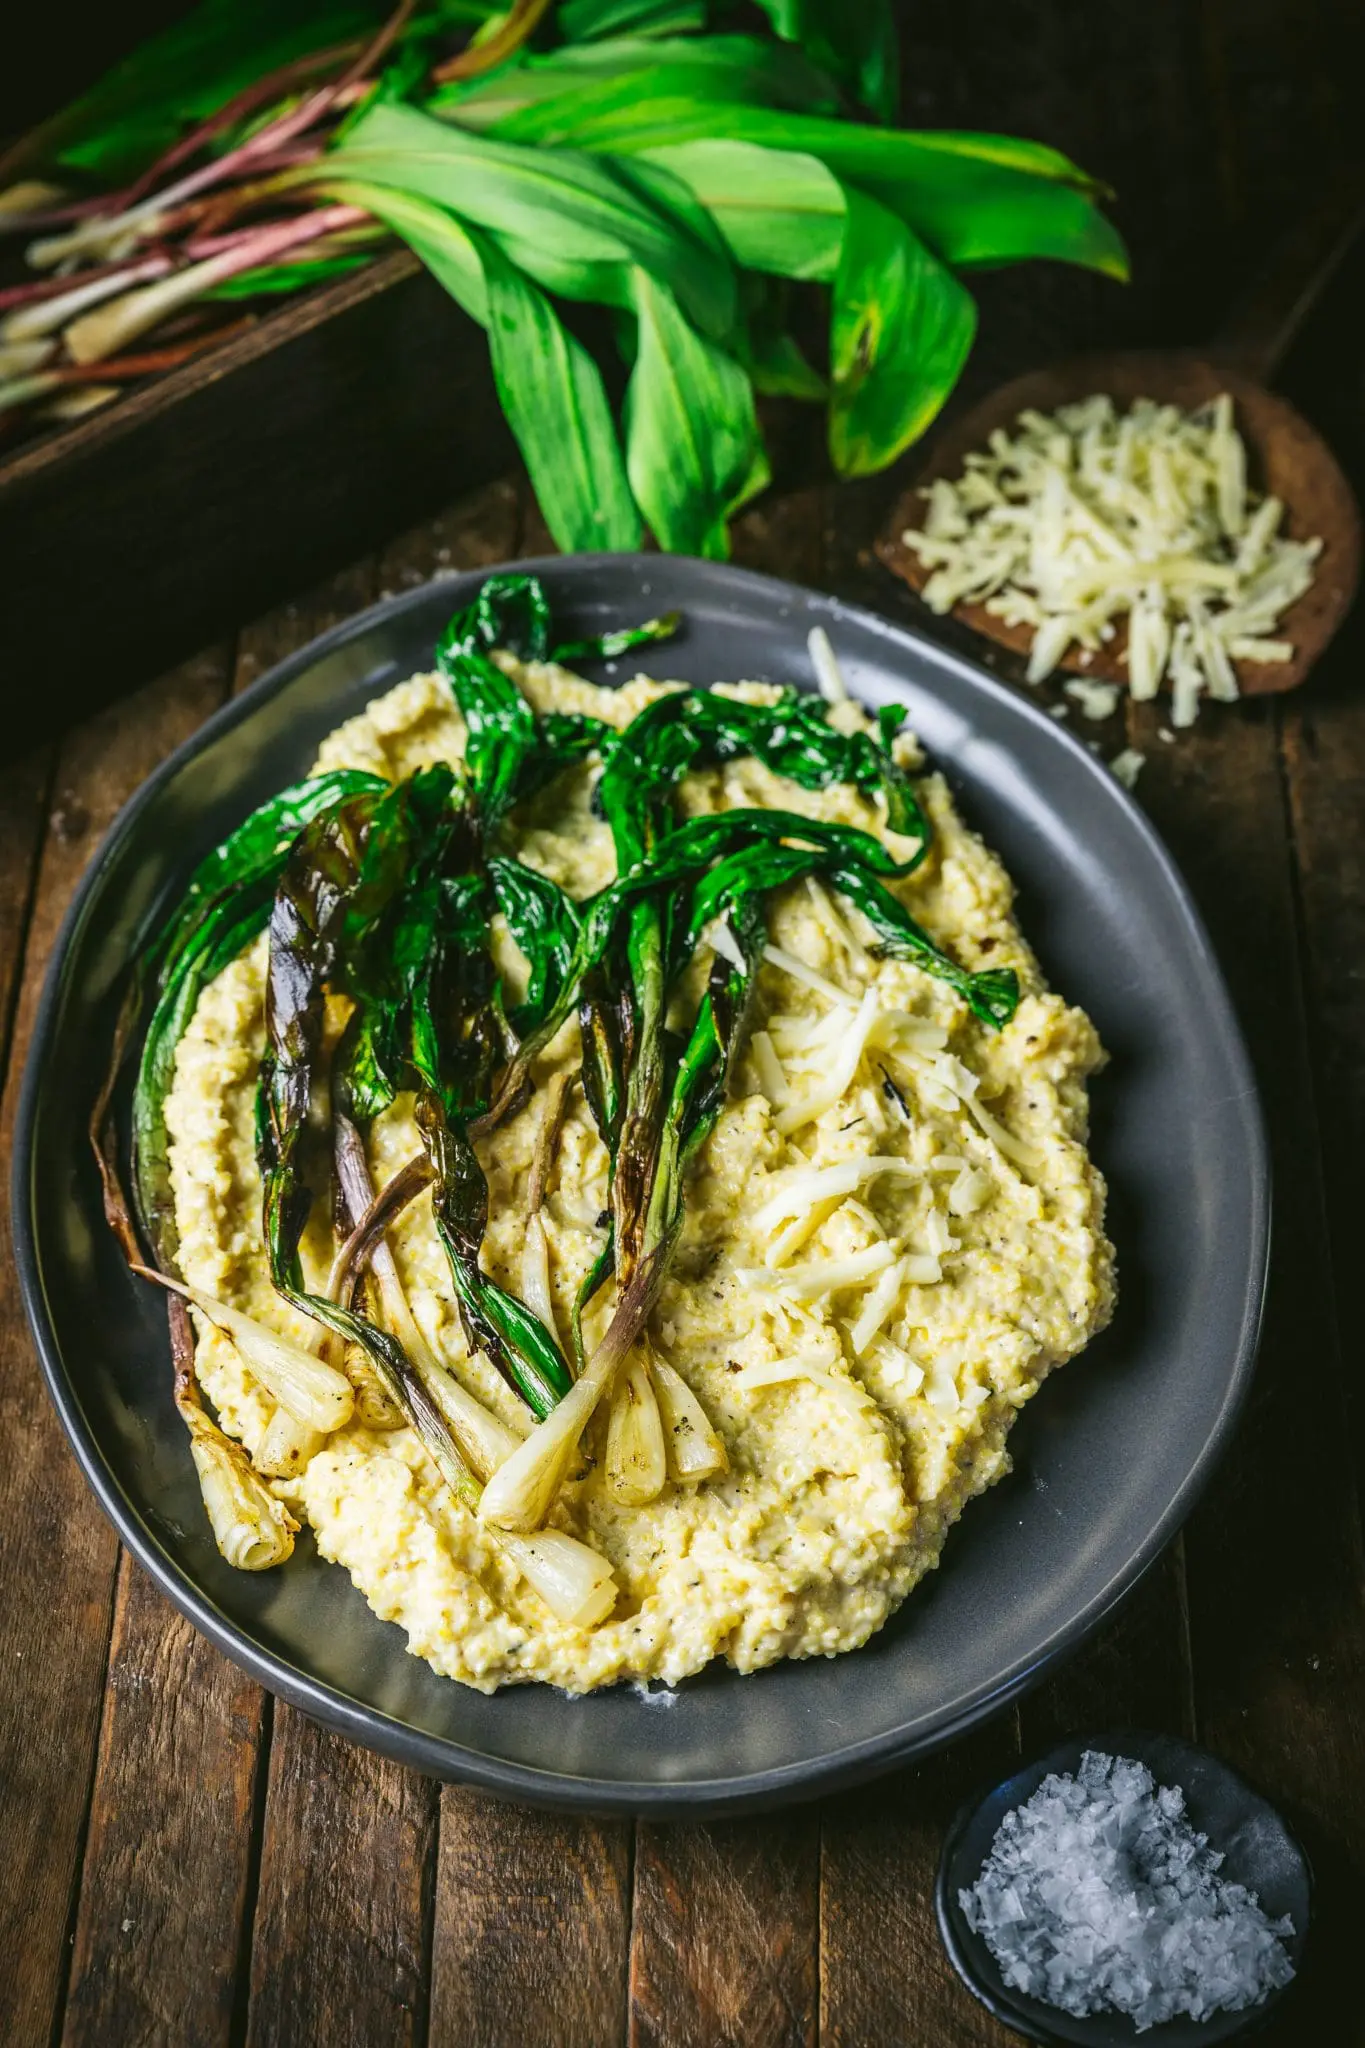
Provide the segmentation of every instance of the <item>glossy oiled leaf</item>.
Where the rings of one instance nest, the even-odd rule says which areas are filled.
[[[768,472],[749,380],[740,363],[691,328],[673,295],[643,272],[635,273],[640,342],[626,400],[627,469],[636,499],[662,547],[721,560],[728,555],[727,517],[767,482]]]
[[[687,186],[716,223],[735,261],[747,269],[795,279],[830,281],[836,272],[843,235],[846,200],[839,181],[817,157],[800,152],[770,149],[742,141],[704,139],[648,150],[645,160],[667,170]]]
[[[486,239],[481,248],[488,298],[490,351],[500,401],[524,457],[544,518],[558,546],[566,551],[631,550],[639,544],[640,523],[622,461],[615,425],[600,374],[586,350],[566,331],[547,299]]]
[[[1011,1021],[1019,1002],[1018,976],[1010,967],[971,973],[942,951],[892,893],[861,867],[844,864],[827,870],[832,884],[858,908],[876,930],[882,947],[892,956],[912,960],[926,972],[955,989],[981,1021],[998,1030]]]
[[[543,251],[559,265],[637,264],[668,280],[693,317],[710,332],[726,333],[734,317],[735,287],[729,262],[680,228],[604,164],[575,151],[547,152],[476,135],[405,107],[378,106],[357,125],[347,145],[328,157],[326,175],[398,189],[435,202],[467,222],[515,239],[519,249]]]
[[[850,188],[843,245],[831,303],[829,445],[835,469],[844,476],[869,474],[886,466],[927,428],[953,390],[971,348],[977,312],[970,293],[898,218],[876,202]]]
[[[899,69],[896,31],[890,0],[757,0],[779,36],[800,45],[810,58],[849,89],[851,95],[886,121],[895,117]]]
[[[164,1107],[174,1076],[177,1049],[204,987],[266,927],[276,882],[298,835],[312,822],[351,798],[377,796],[385,785],[376,777],[355,771],[337,771],[284,790],[264,804],[197,866],[173,915],[163,927],[140,963],[141,986],[155,972],[155,1002],[143,1044],[133,1102],[134,1188],[142,1224],[161,1261],[173,1260],[176,1247]]]

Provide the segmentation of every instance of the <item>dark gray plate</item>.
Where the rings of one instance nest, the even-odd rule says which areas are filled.
[[[1035,1681],[1108,1613],[1181,1525],[1226,1443],[1252,1371],[1267,1255],[1269,1175],[1253,1077],[1208,940],[1175,869],[1139,810],[1079,742],[969,663],[884,620],[768,579],[683,558],[622,556],[533,562],[572,636],[671,606],[685,611],[685,633],[653,662],[664,673],[698,681],[754,676],[810,682],[807,630],[823,622],[861,699],[906,703],[913,724],[1019,882],[1021,917],[1052,981],[1093,1015],[1114,1060],[1095,1091],[1095,1150],[1112,1183],[1111,1230],[1120,1248],[1122,1306],[1112,1330],[1042,1392],[1014,1434],[1016,1474],[966,1511],[943,1566],[858,1654],[740,1678],[723,1667],[648,1701],[628,1687],[577,1702],[537,1687],[485,1698],[432,1674],[304,1539],[285,1569],[257,1577],[232,1572],[212,1547],[171,1391],[160,1305],[126,1275],[104,1225],[83,1126],[136,934],[198,858],[255,804],[307,769],[319,738],[395,680],[428,663],[435,633],[481,578],[457,577],[379,606],[284,663],[211,721],[150,780],[117,821],[74,903],[51,970],[21,1100],[13,1200],[19,1271],[53,1399],[85,1472],[123,1539],[185,1614],[265,1685],[336,1728],[421,1769],[550,1806],[694,1813],[771,1803],[865,1776],[955,1737]]]

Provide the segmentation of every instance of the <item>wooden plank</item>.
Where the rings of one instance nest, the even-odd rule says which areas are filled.
[[[0,1088],[3,1084],[9,1035],[17,1002],[26,935],[41,848],[54,755],[51,748],[39,748],[0,770]]]
[[[140,2048],[216,2048],[229,2041],[242,1925],[249,1880],[254,1796],[264,1697],[258,1687],[226,1661],[164,1598],[126,1553],[121,1558],[99,1754],[84,1859],[63,2043],[68,2048],[100,2048],[111,2042],[137,2042]]]
[[[397,591],[431,580],[507,560],[517,552],[522,520],[520,478],[511,474],[459,499],[434,518],[406,531],[382,550],[379,559],[380,592]]]
[[[824,1800],[820,1912],[820,2048],[982,2048],[1007,2048],[1017,2038],[988,2015],[958,1980],[942,1946],[934,1917],[933,1890],[943,1838],[954,1813],[966,1798],[1007,1774],[1018,1761],[1012,1715],[963,1740],[950,1750],[862,1790]]]
[[[96,1772],[76,1934],[66,2040],[98,2045],[135,2020],[138,2040],[214,2044],[228,2041],[234,2017],[235,1983],[257,1848],[254,1806],[268,1712],[264,1695],[180,1619],[125,1559],[115,1623],[115,1647]],[[231,677],[234,693],[312,636],[367,604],[373,593],[374,565],[364,563],[242,630]],[[192,1935],[196,1969],[188,1973],[180,1962]],[[187,1661],[195,1683],[183,1683]]]
[[[0,1468],[0,1516],[11,1593],[0,1607],[0,1665],[10,1681],[0,1693],[0,1780],[5,1799],[6,1872],[0,1926],[9,1962],[0,1982],[0,2038],[7,2042],[47,2041],[61,2000],[74,1886],[83,1838],[110,1625],[117,1546],[71,1456],[43,1388],[9,1256],[0,1257],[0,1434],[7,1451]],[[117,809],[164,755],[198,725],[222,696],[226,657],[217,652],[186,665],[80,730],[62,747],[29,928],[0,1136],[0,1170],[8,1181],[16,1083],[28,1049],[43,972],[73,887]]]
[[[1275,1185],[1275,1248],[1256,1386],[1234,1447],[1186,1535],[1196,1713],[1201,1739],[1283,1802],[1332,1853],[1365,1838],[1365,1788],[1359,1767],[1365,1646],[1359,1513],[1327,1244],[1316,1113],[1308,1061],[1293,877],[1276,738],[1279,707],[1245,708],[1216,719],[1210,714],[1176,746],[1149,745],[1143,801],[1167,837],[1205,912],[1251,1048],[1268,1121]],[[1319,1971],[1286,2039],[1337,2038],[1327,2016],[1345,1989],[1351,1948],[1336,1950],[1336,1970]]]
[[[1206,718],[1187,742],[1157,748],[1142,793],[1193,881],[1225,966],[1257,1069],[1269,1129],[1275,1186],[1275,1245],[1254,1400],[1218,1482],[1186,1534],[1195,1695],[1201,1737],[1286,1805],[1306,1833],[1325,1877],[1317,1959],[1295,2012],[1267,2035],[1267,2043],[1365,2039],[1352,1966],[1362,1893],[1358,1848],[1365,1835],[1365,1789],[1359,1767],[1365,1650],[1358,1458],[1351,1436],[1353,1390],[1339,1344],[1356,1345],[1355,1330],[1336,1316],[1319,1118],[1328,1135],[1328,1161],[1339,1161],[1353,1099],[1331,1093],[1340,1053],[1313,1078],[1303,976],[1305,943],[1338,1024],[1358,1034],[1362,1008],[1351,1003],[1334,950],[1359,917],[1358,879],[1329,844],[1343,821],[1358,843],[1359,813],[1343,810],[1353,791],[1348,764],[1335,803],[1318,780],[1311,819],[1293,791],[1305,752],[1302,705]],[[1295,219],[1306,201],[1361,161],[1363,140],[1351,83],[1365,22],[1333,5],[1295,10],[1264,0],[1233,8],[1220,1],[1207,17],[1216,118],[1226,138],[1233,247],[1263,248],[1265,233]],[[1303,393],[1311,406],[1336,392],[1360,424],[1357,365],[1344,345]],[[1330,698],[1313,714],[1322,755],[1356,723]],[[1344,1290],[1360,1254],[1349,1229],[1337,1275]],[[1324,835],[1296,856],[1296,826],[1314,828]],[[1358,657],[1336,671],[1352,694],[1358,686]]]
[[[1323,1136],[1328,1231],[1339,1288],[1357,1265],[1365,1224],[1365,1192],[1358,1166],[1365,1140],[1365,1067],[1360,1050],[1365,1031],[1365,849],[1365,701],[1359,690],[1362,633],[1358,627],[1332,664],[1331,696],[1319,701],[1316,689],[1303,701],[1286,704],[1283,728],[1283,760],[1294,835],[1318,1106]],[[1343,1327],[1343,1351],[1353,1335]]]
[[[591,2048],[620,2041],[625,2033],[627,1927],[630,1903],[630,1838],[628,1826],[536,1813],[502,1805],[461,1787],[447,1786],[442,1794],[429,2037],[432,2048]]]
[[[437,1809],[432,1785],[277,1704],[270,1756],[265,1833],[252,1947],[246,2048],[279,2048],[282,2043],[326,2042],[334,2048],[405,2048],[424,2039],[427,2003],[429,1898]]]
[[[819,584],[824,560],[823,514],[825,509],[823,492],[816,486],[765,495],[736,522],[733,532],[733,558],[737,565],[801,584]]]
[[[1365,843],[1365,706],[1359,694],[1360,624],[1333,662],[1325,699],[1286,704],[1281,750],[1293,823],[1317,1105],[1323,1134],[1327,1237],[1338,1291],[1339,1344],[1343,1362],[1356,1359],[1359,1342],[1348,1289],[1359,1262],[1365,1211],[1358,1166],[1365,1137],[1365,1080],[1359,1052],[1365,1028]],[[1315,1997],[1325,2038],[1328,2012],[1353,2014],[1351,2022],[1336,2018],[1344,2048],[1361,2048],[1365,2025],[1351,1980],[1364,1898],[1360,1861],[1362,1834],[1358,1765],[1361,1743],[1359,1585],[1338,1569],[1332,1601],[1345,1609],[1346,1626],[1321,1607],[1315,1588],[1306,1639],[1292,1645],[1276,1689],[1290,1692],[1278,1721],[1288,1731],[1301,1692],[1313,1703],[1305,1750],[1293,1760],[1296,1805],[1302,1776],[1314,1780],[1309,1838],[1319,1876],[1319,1953],[1325,1963]],[[1365,1471],[1359,1425],[1359,1394],[1353,1373],[1345,1387],[1349,1427],[1344,1448],[1352,1458],[1358,1500]],[[1338,1801],[1343,1771],[1349,1773],[1345,1804]],[[1323,1759],[1324,1736],[1331,1737],[1331,1756]],[[1312,1353],[1298,1348],[1300,1369]],[[1279,2048],[1293,2048],[1283,2031]]]
[[[636,1844],[629,2039],[633,2048],[702,2048],[702,2044],[741,2048],[805,2048],[816,2041],[819,1819],[810,1807],[785,1815],[701,1824],[639,1827]]]

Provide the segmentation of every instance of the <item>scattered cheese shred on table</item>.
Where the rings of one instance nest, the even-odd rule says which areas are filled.
[[[906,530],[903,541],[932,571],[922,595],[941,614],[966,601],[1033,630],[1028,680],[1040,682],[1076,647],[1083,659],[1111,641],[1126,617],[1129,687],[1135,700],[1149,700],[1169,680],[1174,726],[1193,724],[1201,696],[1230,701],[1238,696],[1236,661],[1287,662],[1294,649],[1274,633],[1281,616],[1311,584],[1321,541],[1296,542],[1280,533],[1284,507],[1275,496],[1260,498],[1246,486],[1246,450],[1234,423],[1232,399],[1226,393],[1193,413],[1141,399],[1123,414],[1102,394],[1045,415],[1030,409],[1019,414],[1014,435],[997,428],[986,450],[967,456],[962,477],[930,484],[923,528]]]
[[[1181,1789],[1156,1785],[1150,1770],[1134,1761],[1088,1751],[1076,1775],[1050,1774],[1029,1800],[1004,1816],[975,1886],[959,1891],[959,1903],[969,1925],[984,1938],[1010,1987],[1080,2017],[1106,2009],[1130,2014],[1139,2032],[1183,2013],[1198,2022],[1221,2010],[1245,2010],[1290,1981],[1295,1972],[1279,1937],[1294,1932],[1290,1919],[1270,1920],[1252,1892],[1217,1875],[1224,1857],[1187,1823]]]

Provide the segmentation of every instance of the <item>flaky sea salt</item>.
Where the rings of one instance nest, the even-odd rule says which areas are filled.
[[[1030,1799],[1004,1816],[975,1886],[959,1891],[959,1904],[970,1926],[985,1939],[1009,1987],[1080,2017],[1108,2008],[1132,2015],[1138,2031],[1182,2014],[1196,2019],[1257,2004],[1295,1974],[1280,1937],[1294,1932],[1288,1917],[1272,1922],[1248,1889],[1216,1875],[1224,1857],[1188,1824],[1180,1788],[1157,1786],[1148,1768],[1134,1761],[1086,1751],[1077,1775],[1049,1775]]]

